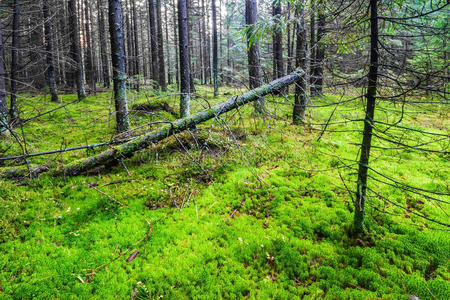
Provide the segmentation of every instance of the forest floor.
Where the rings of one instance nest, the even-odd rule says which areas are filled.
[[[450,235],[446,228],[420,217],[414,213],[448,224],[447,204],[398,189],[407,184],[448,194],[450,163],[446,153],[415,151],[377,139],[374,143],[371,178],[369,184],[372,190],[368,204],[365,236],[356,239],[348,236],[353,214],[352,192],[355,188],[355,170],[362,123],[354,120],[362,118],[362,100],[353,100],[339,105],[320,140],[323,125],[292,126],[290,122],[292,97],[288,99],[268,97],[270,111],[279,118],[254,118],[251,105],[199,126],[195,132],[180,134],[124,160],[123,164],[87,175],[67,178],[52,178],[44,174],[38,179],[19,181],[0,179],[0,299],[113,299],[261,298],[290,299],[298,298],[359,299],[377,298],[408,299],[409,294],[424,299],[450,299]],[[107,141],[114,137],[111,92],[91,96],[83,101],[26,123],[15,131],[27,137],[26,150],[32,153]],[[408,132],[399,127],[390,127],[379,123],[379,136],[403,135],[405,144],[423,144],[435,137],[418,132],[423,131],[447,135],[450,127],[449,108],[424,104],[419,107],[405,105],[403,119],[396,125],[416,129]],[[147,123],[163,119],[175,120],[178,110],[176,95],[161,97],[145,90],[140,93],[129,92],[132,127],[143,126],[134,133],[143,133],[160,125]],[[340,96],[328,95],[312,100],[315,107],[308,110],[308,122],[325,124],[336,106],[328,104],[340,101]],[[31,158],[30,163],[56,165],[82,158],[103,151],[106,147]],[[27,118],[57,106],[38,95],[24,95],[20,98],[22,117]],[[402,106],[380,101],[376,119],[390,123],[398,120]],[[192,108],[194,112],[226,98],[211,99],[211,88],[200,86]],[[0,142],[0,156],[21,154],[19,146],[12,140]],[[449,144],[448,135],[437,143],[427,144],[427,148],[438,148]],[[232,95],[239,91],[222,88],[221,93]],[[73,101],[76,95],[64,95],[63,102]],[[6,162],[3,167],[12,166],[18,162]],[[448,202],[449,196],[434,196]]]

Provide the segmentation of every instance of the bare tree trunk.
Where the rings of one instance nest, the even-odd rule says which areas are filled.
[[[125,47],[123,31],[122,14],[121,0],[109,0],[109,23],[111,42],[111,50],[113,69],[114,95],[116,114],[116,128],[117,132],[124,132],[129,130],[129,125],[127,101],[126,90],[126,69]]]
[[[189,49],[187,18],[187,7],[186,0],[178,0],[178,21],[179,37],[180,69],[180,115],[182,118],[190,116],[190,79],[191,75],[190,72]]]
[[[107,47],[105,35],[105,18],[102,4],[102,0],[97,0],[98,18],[98,25],[100,45],[100,53],[102,65],[102,70],[103,84],[105,88],[109,88],[110,86],[110,77],[109,64],[107,54]]]
[[[153,85],[156,89],[158,86],[159,80],[158,51],[157,30],[156,17],[154,1],[156,0],[148,0],[149,12],[149,18],[151,45],[152,72],[152,75]]]
[[[14,0],[12,8],[13,12],[12,36],[11,53],[11,59],[10,82],[10,110],[9,112],[10,122],[13,126],[17,121],[18,116],[17,97],[18,90],[17,86],[18,58],[19,34],[19,5],[18,0]]]
[[[58,101],[57,89],[55,77],[55,73],[53,53],[53,46],[51,32],[50,16],[49,9],[49,5],[48,0],[43,0],[43,7],[44,25],[46,54],[47,70],[48,83],[49,85],[51,95],[51,99],[54,103]]]
[[[169,23],[168,14],[167,1],[164,1],[164,5],[165,25],[165,30],[166,46],[166,50],[167,60],[168,70],[167,74],[168,84],[171,85],[172,83],[172,68],[170,51],[169,32],[168,33]]]
[[[140,72],[139,53],[139,42],[138,29],[137,18],[136,1],[132,1],[133,22],[134,43],[134,57],[135,55],[134,62],[134,75],[139,75],[137,76],[139,77],[135,78],[136,82],[136,91],[139,92],[140,90],[140,80],[139,76]]]
[[[315,56],[316,62],[316,67],[315,76],[316,74],[315,94],[320,95],[323,93],[323,78],[324,66],[325,50],[323,40],[325,33],[325,19],[324,8],[320,6],[318,18],[317,35],[317,41],[316,58]],[[323,7],[323,2],[321,4]]]
[[[364,227],[364,209],[367,192],[367,175],[369,167],[369,163],[374,117],[377,92],[378,68],[379,55],[378,52],[378,13],[377,0],[370,0],[370,26],[371,30],[370,41],[370,65],[368,77],[368,84],[366,97],[367,101],[366,108],[366,113],[364,123],[363,140],[361,146],[357,185],[356,196],[354,220],[354,234],[362,234]]]
[[[4,61],[4,47],[3,43],[1,23],[0,24],[0,137],[5,137],[9,134],[8,127],[8,113],[6,97],[6,81],[5,83],[6,73]],[[2,14],[3,12],[0,10]]]
[[[248,58],[249,82],[250,88],[253,89],[261,85],[262,81],[261,72],[260,51],[260,47],[259,42],[252,42],[251,38],[253,34],[253,28],[250,28],[247,32]],[[246,3],[246,24],[250,26],[254,25],[257,21],[257,0],[246,0],[245,5]],[[264,97],[254,102],[254,106],[256,114],[261,114],[265,112],[265,102]]]
[[[166,83],[165,58],[164,60],[164,42],[162,29],[161,6],[162,6],[161,1],[162,0],[156,0],[156,7],[157,27],[157,31],[158,51],[159,73],[159,85],[162,91],[166,91],[167,88]]]
[[[218,43],[217,28],[216,11],[216,7],[215,0],[212,0],[212,15],[213,37],[213,72],[214,92],[214,96],[217,97],[219,93],[218,71]]]
[[[75,65],[74,68],[75,72],[74,72],[77,88],[77,92],[79,100],[86,98],[86,94],[84,82],[84,71],[82,59],[80,41],[79,34],[79,30],[76,5],[76,0],[69,0],[69,23],[71,27],[71,56],[73,61]]]
[[[178,59],[179,55],[179,47],[176,46],[175,49],[175,55],[176,67],[175,74],[177,87],[177,91],[180,87],[180,69],[179,64],[180,60]],[[175,1],[177,1],[177,0],[173,0],[173,20],[174,28],[178,28],[177,18],[176,7]],[[174,32],[174,40],[176,45],[177,45],[179,40],[178,37],[178,30],[175,29]]]
[[[304,18],[304,10],[302,4],[298,4],[297,13],[297,27],[296,60],[296,65],[297,69],[306,70],[306,32]],[[303,123],[305,116],[307,97],[306,88],[306,79],[304,74],[296,84],[295,91],[295,102],[293,110],[293,124],[299,124]]]
[[[309,74],[310,78],[310,84],[311,96],[314,96],[314,89],[316,82],[315,67],[316,69],[316,28],[315,24],[316,18],[316,7],[315,2],[312,2],[310,9],[310,58],[309,63],[310,61],[310,70]]]
[[[89,8],[89,4],[88,0],[84,0],[84,9],[85,43],[85,62],[86,76],[86,80],[89,84],[91,92],[95,92],[96,91],[94,71],[93,60],[92,43],[91,36],[90,21]]]
[[[283,52],[282,39],[282,33],[281,28],[276,28],[273,37],[273,79],[279,78],[284,75]],[[273,0],[272,10],[272,14],[275,19],[275,22],[281,25],[281,12],[282,8],[279,0]]]

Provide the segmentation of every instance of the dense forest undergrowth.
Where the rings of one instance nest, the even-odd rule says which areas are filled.
[[[354,239],[349,234],[353,216],[352,189],[356,179],[355,162],[360,141],[361,122],[355,121],[363,117],[361,100],[343,103],[339,96],[327,94],[312,100],[307,117],[310,125],[293,127],[290,121],[292,99],[267,97],[270,116],[254,117],[252,108],[248,106],[201,125],[189,132],[181,133],[139,153],[115,167],[97,170],[86,176],[52,178],[45,174],[37,179],[21,181],[0,180],[0,298],[109,298],[170,299],[201,298],[270,298],[281,299],[306,298],[353,299],[374,298],[407,299],[411,294],[423,299],[448,299],[450,292],[450,241],[448,231],[414,213],[443,222],[449,217],[436,201],[425,201],[421,195],[401,192],[402,183],[419,186],[424,189],[448,193],[450,163],[447,154],[400,149],[378,139],[374,145],[370,199],[367,210],[366,234]],[[111,92],[88,97],[83,101],[26,123],[15,132],[27,135],[26,149],[30,153],[108,141],[116,135],[110,102]],[[402,133],[401,125],[410,128],[404,138],[410,143],[420,145],[427,142],[421,131],[446,134],[450,127],[448,107],[437,104],[414,106],[380,102],[376,118],[390,123],[398,119],[398,111],[403,109],[403,118],[395,129],[379,123],[379,131]],[[163,95],[144,90],[140,93],[129,92],[132,128],[140,127],[132,133],[139,134],[161,126],[156,120],[178,118],[178,95]],[[103,149],[95,148],[32,158],[31,164],[58,165],[89,156]],[[59,105],[39,95],[22,95],[20,103],[21,116],[25,118]],[[224,95],[214,99],[210,87],[199,86],[191,106],[194,113],[226,99]],[[0,143],[0,154],[22,153],[18,143],[5,140]],[[67,103],[76,99],[76,95],[63,95],[63,102]],[[239,91],[223,88],[222,94],[233,95]],[[329,103],[342,102],[333,114],[334,107]],[[332,118],[323,134],[324,125],[331,114]],[[385,174],[396,181],[390,181],[378,174]],[[14,166],[14,162],[4,162],[2,166]]]

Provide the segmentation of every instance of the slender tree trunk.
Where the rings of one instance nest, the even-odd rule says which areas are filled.
[[[364,227],[364,220],[365,202],[367,194],[367,175],[369,167],[369,163],[374,117],[377,92],[378,68],[379,55],[378,52],[378,13],[377,0],[370,0],[370,26],[371,30],[370,41],[370,65],[368,77],[368,84],[366,97],[367,101],[366,108],[366,112],[364,124],[363,138],[361,146],[357,185],[354,220],[354,234],[362,234]]]
[[[319,10],[318,20],[317,33],[317,41],[316,58],[315,56],[316,63],[316,67],[315,76],[316,74],[315,94],[319,95],[323,93],[323,77],[324,67],[325,49],[323,41],[323,38],[325,34],[325,16],[324,11],[323,2],[321,2],[321,6]]]
[[[10,110],[9,112],[10,122],[13,126],[17,121],[18,116],[17,99],[17,95],[18,91],[17,87],[18,59],[19,33],[19,5],[18,0],[14,0],[12,8],[13,12],[12,36],[11,53],[11,59],[10,82]]]
[[[276,28],[273,37],[273,79],[281,77],[284,75],[283,53],[282,38],[282,32],[280,28]],[[279,0],[273,0],[272,10],[272,14],[275,19],[275,22],[281,25],[281,12],[282,8]]]
[[[165,27],[166,50],[167,60],[168,70],[167,74],[168,84],[171,85],[172,83],[172,67],[170,49],[169,34],[168,30],[169,26],[168,12],[167,3],[169,1],[164,1],[164,3]]]
[[[218,42],[217,29],[216,10],[216,6],[215,1],[217,0],[212,0],[212,15],[213,37],[213,72],[214,92],[214,96],[217,97],[219,93],[218,71]]]
[[[142,41],[140,44],[141,48],[141,55],[143,59],[143,63],[142,70],[143,68],[144,85],[145,83],[145,77],[146,79],[148,75],[147,68],[147,57],[145,52],[145,48],[144,37],[145,37],[144,32],[145,32],[144,27],[144,21],[142,20],[145,20],[144,16],[141,11],[139,14],[141,20],[140,25],[140,29],[141,33]]]
[[[49,5],[48,0],[43,0],[43,5],[44,27],[45,42],[46,52],[47,72],[48,82],[50,90],[51,95],[51,99],[54,103],[58,101],[57,89],[55,77],[55,73],[53,53],[53,45],[52,40],[51,29],[49,9]]]
[[[296,51],[296,65],[297,69],[306,70],[306,32],[304,18],[304,10],[302,2],[301,4],[298,4],[297,11],[297,26],[296,30],[297,34]],[[304,73],[300,78],[295,87],[295,102],[293,110],[293,124],[299,124],[303,123],[305,116],[307,96],[306,89],[306,79]]]
[[[292,61],[291,42],[293,42],[291,39],[291,24],[289,23],[287,27],[287,57],[288,55],[287,62],[287,73],[293,72],[292,71]],[[288,19],[290,19],[291,15],[291,6],[289,2],[287,7],[288,15]]]
[[[93,62],[93,58],[92,45],[90,25],[89,4],[88,0],[84,0],[84,15],[85,37],[85,62],[86,76],[86,80],[89,84],[91,92],[95,92],[96,91],[94,71]]]
[[[0,24],[0,137],[5,137],[9,135],[8,126],[8,113],[6,97],[6,81],[5,83],[6,73],[4,61],[4,47],[3,43],[1,23]],[[3,12],[0,8],[0,13],[4,13]]]
[[[182,118],[190,116],[190,71],[189,50],[188,46],[189,44],[188,37],[187,14],[187,7],[186,0],[178,0],[178,21],[179,37],[180,69],[180,115]]]
[[[250,88],[253,89],[261,85],[262,83],[261,70],[260,51],[260,47],[259,42],[252,42],[251,38],[253,34],[253,28],[250,28],[247,32],[248,58],[249,82]],[[253,26],[257,21],[257,0],[246,0],[246,10],[245,14],[247,26]],[[264,98],[260,98],[260,99],[254,102],[254,106],[256,114],[263,114],[265,111],[265,102]]]
[[[71,27],[71,56],[75,66],[74,67],[75,72],[74,72],[77,89],[77,92],[79,100],[86,98],[86,94],[84,82],[84,71],[82,59],[80,41],[79,34],[79,30],[76,5],[76,0],[69,0],[69,23]]]
[[[105,88],[109,88],[110,86],[110,77],[109,64],[107,54],[107,47],[105,35],[106,26],[105,25],[105,18],[102,4],[102,0],[97,0],[98,16],[98,25],[100,45],[100,54],[102,65],[102,70],[103,84]]]
[[[159,73],[159,85],[162,91],[166,91],[167,88],[166,83],[165,58],[164,60],[164,41],[163,37],[162,26],[161,9],[162,5],[161,0],[156,0],[156,7],[157,27],[157,31],[158,51]]]
[[[116,114],[116,129],[119,133],[129,130],[129,125],[127,101],[126,90],[126,70],[125,66],[126,62],[125,53],[125,47],[123,31],[122,14],[121,0],[109,0],[109,23],[111,42],[111,50],[113,69],[114,95]]]
[[[135,58],[134,63],[135,63],[134,68],[134,75],[138,75],[136,79],[135,77],[136,83],[136,91],[139,92],[140,90],[140,80],[139,76],[140,72],[139,53],[139,44],[138,27],[137,18],[136,1],[132,0],[133,21],[134,44],[134,54]]]
[[[160,79],[159,77],[158,54],[158,49],[157,30],[156,17],[154,1],[156,0],[148,0],[149,12],[150,35],[151,41],[151,47],[152,69],[152,76],[153,84],[155,88],[158,88],[158,84]]]
[[[310,61],[310,70],[309,74],[310,78],[310,86],[311,96],[314,96],[314,89],[316,82],[315,67],[316,69],[316,28],[315,24],[316,18],[316,7],[315,2],[312,2],[310,9],[310,58],[309,63]]]
[[[178,59],[179,55],[179,47],[176,46],[175,49],[175,53],[176,69],[175,74],[177,87],[177,91],[180,87],[180,71],[179,62],[180,60]],[[177,1],[178,0],[173,0],[173,26],[174,28],[178,28],[177,17],[176,6],[177,6],[175,1]],[[178,31],[180,30],[174,30],[174,40],[176,45],[178,45],[178,40],[179,42],[178,35]]]

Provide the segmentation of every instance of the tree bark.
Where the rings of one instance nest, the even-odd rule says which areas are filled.
[[[116,129],[119,133],[129,130],[129,124],[126,91],[126,69],[125,64],[126,64],[122,17],[122,9],[120,0],[109,0],[109,24],[111,40],[111,50],[113,69],[114,93],[116,116]]]
[[[248,60],[249,83],[251,90],[261,85],[262,81],[261,72],[260,49],[259,41],[252,41],[253,32],[253,28],[251,27],[247,30]],[[246,0],[246,9],[245,16],[247,26],[252,26],[257,22],[257,0]],[[254,106],[256,114],[263,114],[265,111],[265,101],[263,97],[254,102]]]
[[[56,84],[55,75],[54,61],[53,54],[53,45],[52,41],[50,17],[48,0],[43,0],[43,7],[44,27],[45,43],[46,51],[47,73],[49,87],[51,95],[51,100],[54,102],[58,102],[57,88]]]
[[[182,118],[190,116],[190,76],[191,78],[190,70],[189,51],[188,47],[189,43],[188,38],[187,13],[187,9],[186,0],[178,0],[178,26],[179,34],[180,72],[180,115]]]
[[[306,70],[306,32],[304,18],[304,13],[303,4],[298,4],[297,11],[297,26],[296,30],[297,34],[296,49],[296,65],[297,69]],[[306,79],[304,74],[296,84],[295,89],[295,101],[293,111],[293,124],[302,124],[304,120],[305,116],[307,98],[306,89]]]
[[[69,23],[71,27],[70,37],[71,41],[71,56],[74,63],[74,73],[77,90],[78,98],[81,100],[86,98],[86,94],[84,82],[84,69],[82,59],[80,41],[79,34],[79,30],[76,5],[76,0],[68,0],[69,16]]]
[[[370,26],[371,30],[370,39],[370,65],[368,77],[368,84],[366,98],[367,102],[366,107],[366,113],[364,123],[363,139],[361,146],[357,185],[356,196],[354,220],[354,234],[362,234],[364,227],[364,220],[365,204],[367,193],[367,178],[369,163],[374,117],[377,92],[378,68],[379,55],[378,52],[378,13],[377,0],[370,0]]]
[[[106,26],[105,25],[105,18],[102,4],[102,0],[97,0],[98,18],[98,24],[100,48],[100,53],[102,68],[103,85],[106,89],[110,87],[110,77],[109,64],[107,54],[107,47],[105,35]]]
[[[135,152],[149,147],[173,135],[193,127],[201,123],[217,117],[225,113],[244,105],[258,100],[266,95],[277,92],[282,89],[291,84],[298,81],[304,72],[299,70],[255,89],[247,92],[238,97],[232,97],[227,101],[214,106],[209,109],[171,123],[166,125],[155,131],[118,146],[114,146],[109,149],[94,156],[82,160],[76,161],[56,169],[51,170],[46,166],[39,166],[31,169],[32,177],[36,177],[41,173],[50,171],[50,174],[56,176],[74,176],[83,174],[98,167],[115,165],[123,159],[131,157]],[[28,169],[24,168],[16,168],[12,169],[4,169],[1,175],[7,178],[18,178],[27,176]],[[110,0],[110,2],[120,2],[117,0]],[[186,0],[178,0],[181,2]]]
[[[17,96],[18,91],[17,87],[18,63],[19,30],[19,5],[18,0],[14,0],[12,8],[13,12],[12,36],[11,53],[11,58],[10,81],[10,108],[9,112],[10,124],[14,125],[17,121],[18,117]]]
[[[216,11],[216,7],[215,0],[212,0],[212,15],[213,37],[213,72],[214,92],[214,96],[217,97],[219,93],[218,71],[218,43],[217,28]]]
[[[85,35],[86,33],[85,40],[85,60],[86,80],[89,84],[91,92],[96,93],[95,73],[93,61],[92,41],[91,36],[91,29],[89,9],[89,4],[88,0],[84,0],[84,17]]]
[[[283,76],[284,74],[283,52],[282,39],[282,32],[281,28],[276,28],[273,37],[273,79],[275,79]],[[272,14],[275,20],[275,22],[281,25],[281,12],[282,8],[281,3],[277,0],[273,0],[272,9]]]
[[[132,0],[133,23],[134,44],[134,57],[135,55],[134,64],[134,75],[137,75],[136,79],[135,77],[136,83],[136,91],[139,92],[140,90],[140,80],[139,76],[140,72],[139,53],[139,44],[138,27],[137,18],[136,1]]]
[[[148,0],[149,12],[150,37],[151,39],[150,43],[151,45],[151,50],[152,70],[152,74],[153,86],[158,89],[158,85],[160,78],[159,79],[158,52],[157,29],[156,18],[154,0]]]
[[[314,94],[317,95],[321,95],[323,92],[323,76],[324,66],[325,50],[323,40],[325,33],[325,20],[326,22],[324,11],[323,2],[320,2],[321,6],[319,9],[318,20],[317,33],[317,37],[315,61],[316,65],[315,72],[316,79],[315,77]]]
[[[159,85],[162,91],[166,91],[167,88],[166,83],[165,58],[164,60],[164,41],[163,36],[162,27],[161,6],[162,8],[161,0],[156,0],[156,7],[157,27],[157,31],[158,51],[159,73]]]
[[[6,81],[5,83],[6,73],[4,61],[4,47],[3,43],[1,23],[0,24],[0,137],[7,136],[9,132],[8,129],[8,113],[6,97]],[[1,14],[3,12],[0,10]]]

